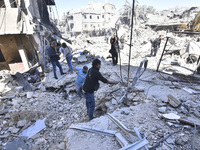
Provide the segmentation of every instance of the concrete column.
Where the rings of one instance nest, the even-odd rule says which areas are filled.
[[[19,53],[23,63],[25,70],[28,71],[30,67],[29,66],[28,59],[25,49],[23,48],[23,44],[22,40],[20,36],[15,36],[15,38],[17,45]]]
[[[9,0],[4,0],[5,7],[10,8],[11,8],[11,5]]]
[[[23,49],[18,49],[19,53],[21,58],[26,71],[30,70],[29,69],[28,58],[25,50]]]

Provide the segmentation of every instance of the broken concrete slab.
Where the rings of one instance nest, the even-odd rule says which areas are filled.
[[[181,119],[179,118],[181,117],[173,113],[168,113],[170,114],[163,114],[162,117],[166,119],[175,120]]]
[[[175,108],[181,105],[181,101],[180,101],[173,96],[169,94],[168,96],[168,100],[170,105]]]
[[[33,90],[30,84],[29,83],[24,77],[21,73],[18,72],[14,75],[18,78],[16,79],[18,83],[22,86],[23,86],[25,92],[26,91],[32,91]]]
[[[85,55],[81,55],[77,58],[78,60],[78,62],[82,63],[83,62],[87,62],[87,59]]]
[[[34,93],[32,92],[28,92],[26,93],[27,99],[28,99],[32,98]]]
[[[7,143],[5,147],[5,150],[13,150],[16,149],[14,150],[24,149],[29,150],[30,149],[29,145],[25,142],[27,140],[23,137],[19,137],[15,139],[14,140],[14,141]]]

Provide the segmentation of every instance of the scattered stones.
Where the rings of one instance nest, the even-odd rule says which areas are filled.
[[[197,110],[192,113],[198,118],[200,118],[200,114]]]
[[[165,141],[169,144],[175,144],[175,139],[170,137]]]
[[[20,129],[15,127],[10,127],[8,131],[9,131],[14,134],[18,133]]]
[[[118,104],[116,100],[114,99],[112,99],[112,105],[117,105]]]
[[[165,113],[167,108],[165,107],[160,107],[158,110],[158,112],[163,113]]]
[[[19,122],[18,120],[17,127],[24,127],[26,125],[27,121],[25,120],[20,120]]]
[[[32,98],[32,97],[34,93],[32,92],[27,92],[26,94],[28,99]]]

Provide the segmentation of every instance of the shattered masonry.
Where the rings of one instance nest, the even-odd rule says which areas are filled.
[[[65,31],[76,18],[66,23],[66,18],[60,27],[64,33],[62,37],[60,32],[49,16],[48,7],[55,6],[54,0],[44,0],[40,1],[30,0],[13,1],[5,0],[0,2],[0,61],[0,147],[7,150],[16,149],[42,149],[46,150],[65,149],[75,150],[80,149],[86,150],[91,149],[128,149],[127,146],[140,146],[144,149],[181,149],[185,150],[192,149],[199,149],[200,145],[199,139],[200,113],[200,81],[198,69],[199,48],[200,43],[198,31],[191,31],[191,26],[183,26],[189,22],[194,24],[195,19],[200,11],[200,7],[169,9],[171,10],[156,11],[150,6],[145,10],[143,6],[137,5],[135,10],[133,34],[130,73],[130,78],[127,82],[130,33],[130,20],[131,8],[127,2],[121,10],[119,15],[116,13],[110,14],[113,19],[107,24],[105,30],[101,25],[100,32],[96,32],[100,22],[97,18],[97,14],[102,15],[100,11],[95,12],[96,21],[95,30],[87,28],[83,32],[76,30]],[[118,85],[110,86],[100,82],[100,88],[95,94],[96,103],[95,118],[89,122],[84,99],[78,100],[75,84],[76,74],[68,74],[61,76],[58,72],[58,80],[53,78],[52,65],[48,63],[48,58],[46,51],[52,39],[57,39],[59,43],[66,42],[73,48],[73,66],[82,67],[86,64],[90,69],[92,60],[97,57],[102,59],[102,67],[100,71],[107,79],[121,81]],[[108,38],[115,33],[115,22],[118,26],[117,34],[120,38],[124,34],[125,41],[124,49],[120,50],[122,78],[119,65],[113,66],[109,54],[110,46]],[[156,57],[150,57],[151,41],[160,35],[164,36]],[[65,58],[61,57],[61,62],[64,72],[67,72],[68,68]],[[159,68],[159,72],[155,72],[162,53],[163,55]],[[86,18],[95,11],[85,10]],[[169,39],[163,52],[167,36]],[[108,2],[108,8],[114,5]],[[95,3],[90,3],[89,5],[95,6]],[[87,18],[82,26],[88,22]],[[63,17],[70,18],[69,14]],[[72,127],[83,129],[77,130]]]

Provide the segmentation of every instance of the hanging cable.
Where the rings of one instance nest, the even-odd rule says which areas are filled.
[[[131,26],[131,30],[130,43],[129,56],[128,69],[128,74],[127,85],[128,87],[129,79],[130,65],[131,53],[132,39],[133,26],[133,22],[134,10],[135,0],[133,0],[132,9],[132,15]]]

